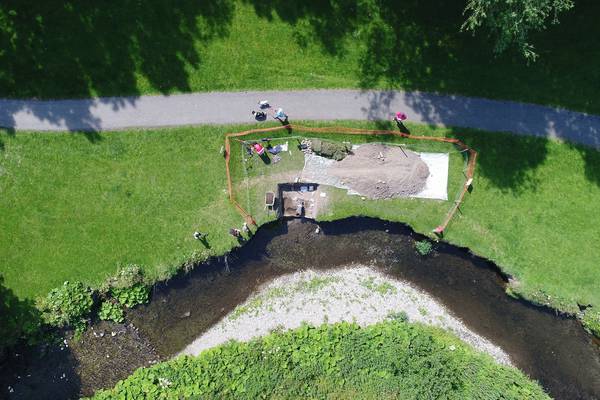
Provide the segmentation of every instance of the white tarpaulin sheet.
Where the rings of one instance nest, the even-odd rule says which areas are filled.
[[[427,178],[425,188],[419,193],[410,197],[432,199],[447,200],[448,198],[447,192],[449,161],[449,153],[417,153],[420,157],[427,165],[429,169],[429,175]]]

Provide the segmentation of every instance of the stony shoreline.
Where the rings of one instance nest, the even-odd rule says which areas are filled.
[[[187,346],[180,354],[196,355],[204,350],[224,343],[230,340],[247,341],[279,329],[293,329],[305,323],[315,325],[344,321],[355,322],[362,326],[370,325],[395,316],[404,315],[412,322],[417,322],[442,328],[451,332],[476,349],[490,355],[499,363],[506,365],[513,365],[508,354],[485,338],[473,332],[430,295],[405,282],[393,279],[365,265],[356,265],[327,272],[305,271],[282,276],[263,286],[244,303],[238,306],[222,320]]]

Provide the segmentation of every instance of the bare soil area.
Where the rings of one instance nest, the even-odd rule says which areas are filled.
[[[342,160],[333,164],[327,172],[339,179],[348,188],[366,197],[373,199],[381,199],[399,197],[405,197],[416,194],[424,189],[429,172],[427,164],[415,153],[398,146],[391,146],[380,144],[366,144],[358,147],[348,156]]]

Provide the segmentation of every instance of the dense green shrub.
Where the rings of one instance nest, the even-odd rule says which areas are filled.
[[[120,267],[117,273],[113,276],[107,279],[102,291],[113,297],[122,305],[131,308],[139,304],[147,303],[149,300],[149,288],[146,283],[143,270],[139,265],[130,264],[125,266]]]
[[[135,307],[136,305],[141,304],[147,303],[149,300],[149,288],[143,284],[139,283],[131,287],[117,288],[111,289],[111,295],[121,304],[129,308]]]
[[[433,249],[433,246],[431,242],[427,240],[423,240],[421,241],[416,241],[415,244],[416,251],[421,255],[424,256],[430,254]]]
[[[346,323],[326,325],[316,328],[305,326],[293,331],[273,334],[248,343],[233,342],[205,351],[197,357],[183,356],[149,368],[138,369],[134,374],[111,389],[97,393],[94,399],[174,399],[187,398],[220,399],[226,398],[241,399],[351,398],[454,399],[548,399],[541,388],[516,369],[495,364],[489,356],[478,353],[449,334],[438,329],[394,321],[389,321],[364,328]]]
[[[73,282],[65,281],[63,285],[50,291],[46,297],[40,300],[38,306],[41,311],[44,322],[52,326],[59,327],[73,327],[79,330],[85,327],[86,321],[90,313],[94,303],[91,289],[80,282]]]
[[[124,313],[122,307],[114,302],[109,300],[102,303],[99,311],[98,316],[101,320],[112,321],[119,323],[122,323],[124,320]]]

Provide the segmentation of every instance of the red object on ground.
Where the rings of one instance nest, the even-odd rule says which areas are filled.
[[[400,121],[403,121],[407,119],[407,115],[401,112],[397,112],[396,115],[396,119]]]
[[[265,150],[263,146],[258,143],[256,143],[252,145],[252,146],[257,154],[260,155],[262,155],[263,154]]]

